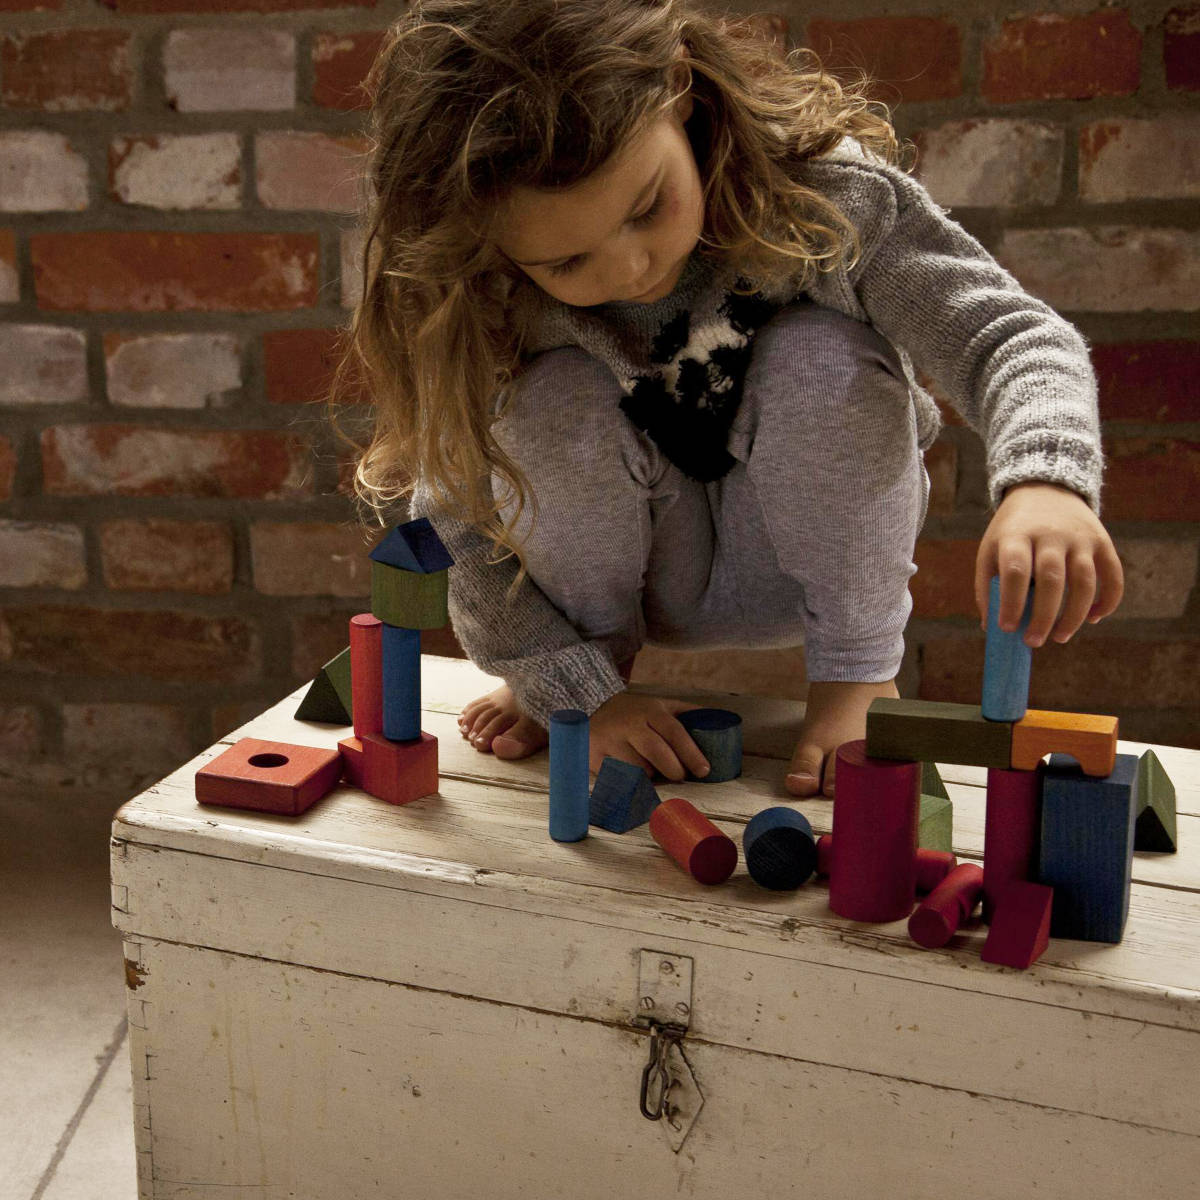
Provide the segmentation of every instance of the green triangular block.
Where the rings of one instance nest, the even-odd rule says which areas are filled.
[[[1176,799],[1174,785],[1154,752],[1147,750],[1139,759],[1137,784],[1138,792],[1138,812],[1135,829],[1135,851],[1176,852],[1177,846]]]
[[[935,763],[931,761],[924,761],[922,765],[922,772],[921,795],[937,797],[949,800],[948,793]]]
[[[352,702],[350,652],[348,646],[344,651],[328,662],[315,677],[294,715],[296,719],[321,721],[344,725],[352,724]]]
[[[918,847],[952,852],[953,822],[953,809],[951,801],[945,796],[923,794],[920,799],[920,808],[918,832]]]

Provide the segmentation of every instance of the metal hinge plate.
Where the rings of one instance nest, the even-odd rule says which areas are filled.
[[[689,1028],[693,997],[693,960],[689,957],[653,950],[640,950],[639,955],[638,992],[634,1023],[646,1027],[652,1024]]]

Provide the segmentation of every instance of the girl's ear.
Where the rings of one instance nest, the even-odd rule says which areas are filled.
[[[672,86],[681,93],[675,103],[675,113],[681,123],[685,123],[691,116],[694,106],[694,100],[691,93],[692,74],[688,62],[687,48],[685,44],[679,47],[675,57],[675,61],[670,69]]]
[[[680,123],[686,123],[692,114],[694,107],[694,99],[690,90],[678,98],[675,102],[675,112]]]

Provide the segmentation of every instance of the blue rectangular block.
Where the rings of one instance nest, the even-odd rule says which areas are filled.
[[[1120,942],[1128,913],[1137,803],[1137,756],[1118,753],[1113,773],[1103,778],[1086,777],[1071,757],[1054,753],[1043,777],[1040,864],[1040,882],[1054,888],[1051,936],[1112,943]]]
[[[1032,612],[1033,590],[1030,586],[1024,610],[1014,632],[1001,631],[998,622],[1000,603],[1000,579],[994,575],[990,581],[981,710],[984,718],[994,721],[1018,721],[1027,713],[1032,651],[1023,641]]]

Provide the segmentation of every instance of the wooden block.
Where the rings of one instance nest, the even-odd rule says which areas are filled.
[[[926,894],[933,891],[950,872],[958,865],[956,856],[951,852],[918,847],[914,861],[915,878],[916,884],[915,889],[918,894]],[[826,834],[817,839],[817,863],[816,872],[818,876],[829,876],[831,867],[833,848],[832,835]]]
[[[1112,772],[1117,751],[1118,719],[1112,716],[1044,711],[1030,709],[1023,718],[1013,724],[1010,768],[1020,770],[1034,770],[1045,754],[1065,754],[1074,758],[1085,774],[1099,778],[1106,777]]]
[[[970,765],[1008,767],[1010,763],[1012,728],[1008,723],[985,720],[980,707],[955,703],[887,698],[878,698],[871,703],[867,718],[866,753],[873,758],[934,761]]]
[[[908,917],[915,899],[915,866],[921,763],[869,758],[863,740],[847,742],[837,749],[837,785],[834,803],[832,836],[838,849],[831,862],[829,906],[837,914],[856,921],[886,922]]]
[[[926,948],[935,948],[945,945],[970,916],[981,894],[983,886],[983,871],[976,863],[964,863],[955,867],[912,913],[908,926],[909,934],[916,943]]]
[[[1032,611],[1034,589],[1030,585],[1024,609],[1016,630],[1012,632],[1002,631],[998,623],[1000,600],[1000,579],[994,575],[990,581],[981,711],[986,720],[1014,722],[1023,717],[1028,707],[1028,700],[1032,650],[1024,641]]]
[[[335,786],[342,775],[342,760],[338,751],[244,737],[197,772],[195,780],[196,797],[201,804],[291,815],[303,813]]]
[[[587,837],[590,816],[589,775],[589,723],[587,714],[580,710],[564,709],[551,713],[549,728],[549,832],[552,839],[559,842],[574,842]]]
[[[343,777],[356,787],[363,788],[363,744],[356,736],[338,741],[338,750],[343,760]]]
[[[431,574],[421,574],[400,569],[374,561],[371,565],[371,613],[387,624],[408,629],[425,629],[440,628],[448,622],[448,572],[444,571]]]
[[[1138,761],[1135,755],[1119,754],[1111,774],[1103,778],[1085,776],[1079,766],[1065,756],[1055,754],[1043,774],[1039,881],[1055,890],[1051,936],[1113,943],[1120,942],[1128,913],[1135,825],[1138,808],[1137,785]]]
[[[922,794],[920,800],[918,823],[918,846],[945,851],[953,851],[953,806],[949,798]]]
[[[810,824],[801,812],[786,806],[774,806],[760,811],[747,823],[743,835],[743,851],[749,874],[759,885],[772,890],[792,890],[802,885],[816,871],[817,851]]]
[[[382,708],[383,716],[382,733],[391,741],[410,741],[420,736],[421,708],[421,658],[419,630],[403,628],[382,624],[381,631]]]
[[[922,771],[921,792],[922,796],[933,796],[948,800],[950,798],[935,762],[928,760],[922,762]]]
[[[674,798],[661,803],[650,817],[650,831],[655,840],[671,858],[700,883],[710,886],[724,882],[735,870],[738,859],[737,845],[685,799]]]
[[[294,715],[296,719],[320,721],[343,725],[350,724],[352,707],[352,677],[350,652],[347,648],[324,665],[319,673],[314,678]]]
[[[710,764],[710,772],[698,781],[709,783],[725,782],[740,776],[742,767],[742,721],[739,714],[718,708],[697,708],[677,714],[677,718],[692,737]],[[689,774],[689,780],[698,778]]]
[[[996,895],[1011,882],[1036,881],[1038,874],[1038,849],[1040,842],[1042,772],[1040,768],[1032,771],[989,769],[987,779],[984,855],[983,919],[990,924],[994,910]]]
[[[393,805],[403,805],[438,791],[439,784],[437,738],[422,731],[417,739],[405,742],[392,741],[381,735],[369,734],[362,738],[362,790]]]
[[[1140,758],[1138,766],[1138,813],[1136,821],[1134,849],[1139,851],[1174,852],[1177,848],[1176,797],[1173,784],[1154,752],[1148,749]]]
[[[428,518],[418,518],[394,528],[367,556],[374,562],[412,573],[431,574],[443,571],[454,565],[454,561],[434,529]]]
[[[610,756],[605,756],[590,795],[589,810],[589,824],[621,834],[646,823],[660,802],[657,792],[642,768]]]
[[[1032,882],[1013,882],[997,895],[992,922],[981,955],[983,961],[1026,970],[1045,952],[1049,942],[1054,893],[1051,887]]]
[[[352,666],[352,714],[355,737],[360,738],[367,734],[377,734],[383,732],[382,622],[371,613],[354,615],[349,622],[350,651]]]

